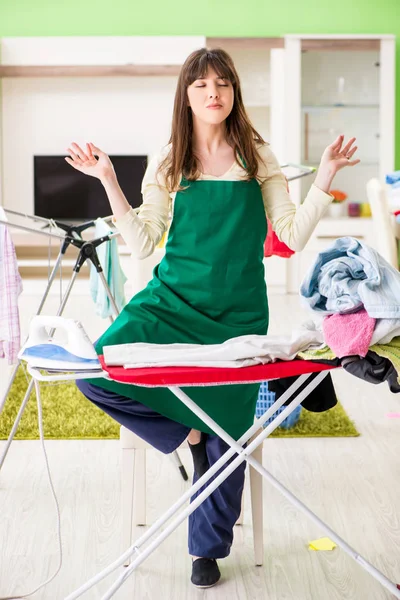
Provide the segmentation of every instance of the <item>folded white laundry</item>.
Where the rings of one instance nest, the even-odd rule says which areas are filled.
[[[155,366],[190,366],[235,368],[263,364],[277,360],[293,360],[298,353],[310,348],[316,349],[325,346],[322,332],[313,321],[307,321],[293,331],[291,335],[249,335],[232,338],[220,344],[203,345],[199,344],[159,344],[139,343],[112,345],[103,347],[105,364],[109,366],[122,365],[126,368],[141,368]]]

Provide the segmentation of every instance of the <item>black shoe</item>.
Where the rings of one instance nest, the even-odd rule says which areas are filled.
[[[213,586],[219,581],[221,574],[217,564],[216,559],[204,558],[199,558],[194,560],[192,564],[192,570],[191,581],[196,587],[203,588],[208,588]]]
[[[188,442],[189,447],[193,458],[194,470],[199,479],[209,468],[209,464],[206,449],[206,434],[201,433],[201,438],[199,443],[193,445]]]

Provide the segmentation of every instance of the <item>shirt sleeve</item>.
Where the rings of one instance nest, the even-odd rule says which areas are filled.
[[[120,218],[114,221],[115,225],[121,234],[133,257],[143,259],[152,254],[168,227],[171,199],[161,173],[157,173],[158,166],[166,155],[166,149],[151,158],[149,162],[142,182],[141,191],[143,198],[142,205],[137,209],[132,208]]]
[[[295,251],[303,250],[318,222],[325,212],[328,206],[333,201],[333,196],[324,192],[314,185],[312,185],[303,203],[298,208],[291,200],[287,188],[287,181],[274,154],[267,144],[258,149],[262,160],[260,164],[259,175],[261,182],[261,188],[265,211],[279,240],[283,242],[291,249]]]

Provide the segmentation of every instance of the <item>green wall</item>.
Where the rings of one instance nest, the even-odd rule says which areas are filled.
[[[398,36],[396,70],[396,167],[400,169],[400,0],[381,0],[370,5],[368,0],[302,0],[284,0],[280,2],[269,0],[185,0],[154,0],[150,2],[142,0],[33,0],[0,0],[0,37],[11,36],[64,36],[171,35],[242,36],[281,36],[288,33],[307,33],[394,34]]]

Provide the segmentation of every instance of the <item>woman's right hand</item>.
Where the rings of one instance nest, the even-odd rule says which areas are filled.
[[[92,176],[101,180],[105,180],[115,176],[114,168],[110,159],[107,154],[102,151],[91,143],[86,143],[86,152],[83,151],[78,144],[72,143],[70,148],[67,149],[70,156],[65,158],[66,162],[79,171],[87,175]]]

